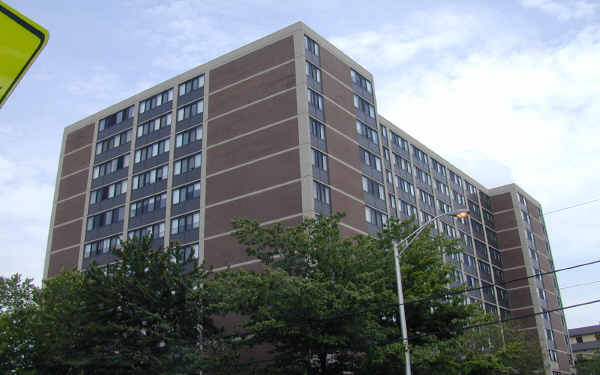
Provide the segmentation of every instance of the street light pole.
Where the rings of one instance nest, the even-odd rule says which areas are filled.
[[[400,264],[400,256],[404,253],[423,230],[429,225],[439,218],[445,216],[453,216],[459,218],[463,218],[469,215],[469,209],[461,209],[441,214],[428,221],[420,226],[402,240],[403,247],[401,251],[398,251],[398,241],[394,240],[393,242],[393,246],[397,284],[397,289],[402,338],[405,349],[405,375],[411,375],[410,353],[408,343],[407,325],[406,321],[405,312],[403,291]]]

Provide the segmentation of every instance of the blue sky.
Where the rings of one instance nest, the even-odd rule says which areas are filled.
[[[295,22],[303,21],[374,74],[379,112],[488,187],[515,182],[539,200],[547,212],[600,198],[600,125],[600,3],[593,0],[442,1],[436,0],[375,2],[333,1],[305,1],[301,4],[283,1],[142,1],[134,0],[91,2],[8,0],[9,4],[48,29],[51,36],[47,46],[0,112],[0,276],[19,272],[40,282],[61,138],[64,127],[133,94]],[[548,215],[546,220],[557,268],[600,259],[599,202]],[[558,274],[565,306],[599,298],[600,264]],[[600,304],[566,311],[569,327],[599,324]]]

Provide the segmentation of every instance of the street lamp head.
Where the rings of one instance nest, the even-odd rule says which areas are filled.
[[[467,209],[458,209],[448,213],[448,215],[457,217],[458,218],[464,218],[470,215],[470,211]]]

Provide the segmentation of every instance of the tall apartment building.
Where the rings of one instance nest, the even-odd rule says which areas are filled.
[[[406,218],[414,215],[422,223],[441,213],[461,207],[470,209],[470,218],[460,220],[443,216],[436,225],[436,230],[464,241],[460,280],[470,286],[491,286],[482,290],[470,292],[470,301],[480,301],[485,310],[501,317],[528,316],[518,322],[537,339],[544,350],[548,374],[569,373],[571,353],[563,311],[545,312],[561,307],[561,299],[554,274],[525,278],[554,268],[540,204],[516,185],[486,188],[378,114],[372,74],[302,23],[295,24],[168,80],[71,125],[64,129],[47,250],[44,277],[48,278],[65,269],[84,269],[93,261],[106,265],[114,260],[108,249],[126,236],[152,232],[157,248],[177,240],[186,250],[217,270],[229,267],[260,268],[230,236],[232,218],[248,217],[266,224],[279,222],[291,225],[318,213],[347,212],[341,224],[344,235],[375,234],[390,217]],[[503,282],[519,278],[519,282]]]

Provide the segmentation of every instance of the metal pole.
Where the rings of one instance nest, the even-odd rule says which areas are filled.
[[[401,328],[403,341],[405,348],[405,375],[411,375],[410,354],[408,344],[407,326],[406,321],[404,305],[404,301],[402,284],[400,267],[398,249],[398,245],[397,241],[393,241],[393,245],[395,262],[395,266],[397,282],[397,289],[398,297],[399,309],[401,324]]]

